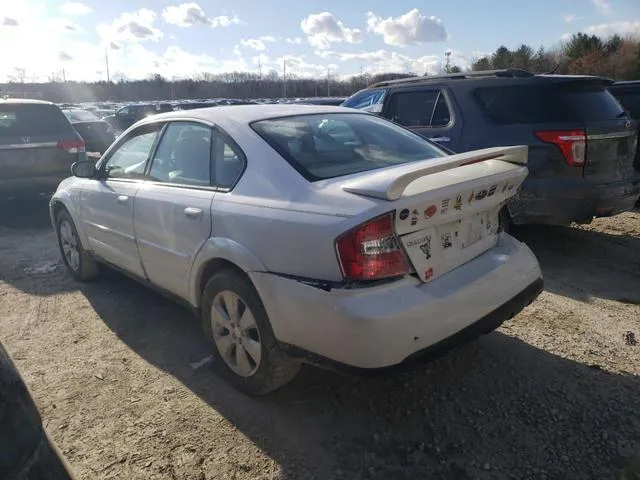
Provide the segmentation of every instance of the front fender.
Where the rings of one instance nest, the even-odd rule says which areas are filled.
[[[75,225],[83,249],[90,250],[88,238],[81,218],[80,213],[76,207],[76,203],[73,198],[72,194],[67,190],[59,188],[50,200],[49,209],[51,219],[54,230],[56,229],[55,220],[55,215],[56,205],[62,205],[69,213]],[[66,180],[60,185],[62,186]]]
[[[266,268],[257,256],[247,248],[235,241],[227,238],[218,237],[214,237],[207,240],[196,256],[191,270],[189,294],[189,301],[195,307],[199,307],[201,296],[200,286],[202,275],[207,264],[213,260],[224,260],[233,264],[239,268],[244,272],[265,272]]]

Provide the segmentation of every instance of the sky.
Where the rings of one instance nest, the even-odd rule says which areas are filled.
[[[356,0],[201,0],[181,2],[173,0],[92,0],[74,1],[0,0],[0,81],[107,80],[107,62],[111,80],[147,78],[155,73],[173,79],[236,71],[247,71],[265,74],[274,71],[281,75],[285,64],[287,74],[303,77],[345,77],[362,73],[398,72],[436,73],[442,70],[445,52],[451,51],[451,62],[465,68],[476,59],[486,55],[502,45],[513,49],[523,43],[533,46],[553,46],[577,31],[607,36],[614,34],[640,34],[640,0]]]

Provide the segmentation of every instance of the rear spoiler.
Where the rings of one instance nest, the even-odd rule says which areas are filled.
[[[495,147],[478,150],[410,163],[382,169],[363,174],[356,179],[343,185],[342,189],[347,192],[391,201],[401,198],[407,186],[418,178],[471,164],[492,160],[498,160],[523,166],[527,164],[528,154],[528,146]]]

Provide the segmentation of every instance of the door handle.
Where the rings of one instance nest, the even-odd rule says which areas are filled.
[[[129,196],[125,195],[119,195],[117,198],[117,200],[119,204],[127,204],[129,200]]]
[[[184,213],[187,218],[193,219],[197,219],[201,217],[203,212],[203,210],[199,208],[193,207],[188,207],[184,209]]]
[[[436,137],[432,137],[428,138],[432,141],[439,142],[449,142],[451,138],[442,136],[437,136]]]

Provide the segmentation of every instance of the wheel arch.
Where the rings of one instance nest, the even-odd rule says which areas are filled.
[[[247,272],[258,271],[266,271],[265,267],[255,254],[239,243],[227,238],[210,238],[202,247],[194,262],[190,281],[189,300],[194,307],[200,308],[204,289],[209,278],[216,272],[226,268],[237,272],[246,278],[253,285]]]
[[[85,250],[89,250],[89,244],[84,227],[80,221],[80,217],[71,200],[66,196],[54,196],[50,202],[50,216],[53,227],[57,230],[57,217],[62,210],[66,210],[70,216],[76,228],[82,246]]]

